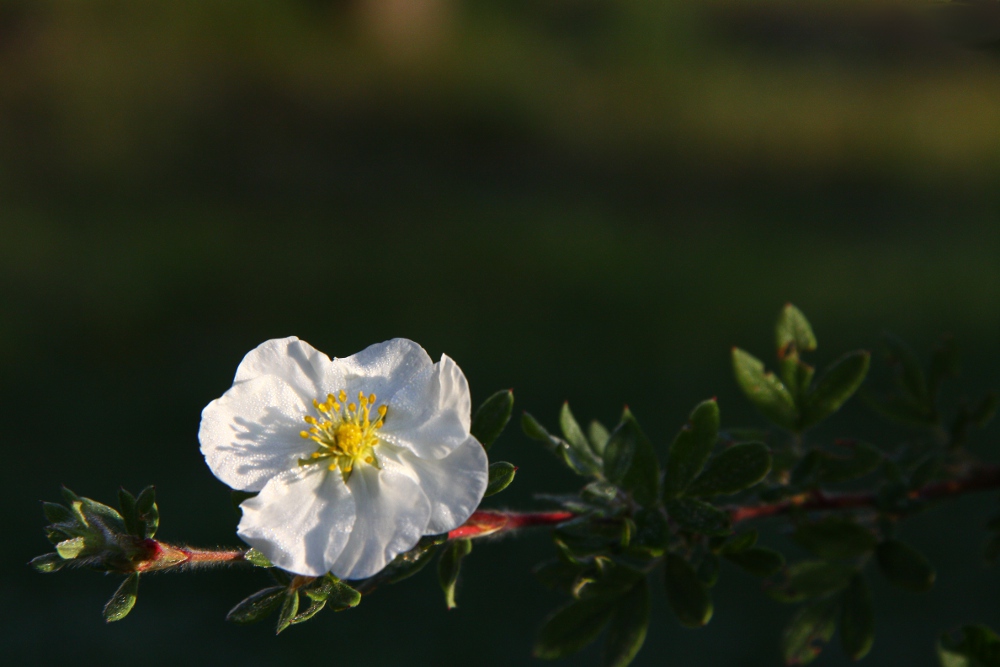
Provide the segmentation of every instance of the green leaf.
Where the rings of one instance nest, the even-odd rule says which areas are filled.
[[[334,611],[340,611],[357,606],[362,598],[362,594],[345,582],[333,575],[328,573],[313,587],[305,590],[306,596],[313,601],[331,605]]]
[[[606,445],[609,438],[609,432],[605,426],[596,420],[592,420],[589,425],[588,430],[588,439],[592,449],[597,457],[603,457]]]
[[[879,544],[876,550],[877,561],[881,571],[890,583],[900,588],[914,592],[926,592],[932,587],[936,577],[934,569],[924,556],[911,547],[898,540],[890,539]]]
[[[544,444],[547,450],[554,454],[576,473],[583,476],[590,476],[600,472],[600,466],[594,461],[592,456],[587,459],[581,459],[569,445],[560,438],[553,436],[529,413],[524,412],[521,421],[522,429],[527,436]]]
[[[792,395],[781,381],[771,372],[765,372],[763,363],[748,353],[738,348],[733,348],[732,357],[735,379],[746,396],[765,417],[780,427],[793,432],[798,430],[799,415]]]
[[[276,611],[284,601],[286,590],[286,586],[275,586],[261,590],[245,599],[236,605],[228,612],[226,619],[239,624],[248,624],[257,622]]]
[[[716,584],[719,576],[720,563],[718,557],[714,554],[710,552],[705,554],[698,566],[697,573],[698,577],[706,586],[711,587]]]
[[[389,583],[396,583],[414,575],[424,568],[440,547],[447,539],[447,534],[435,536],[426,536],[422,538],[418,545],[409,551],[399,555],[383,571]]]
[[[32,567],[38,572],[43,573],[52,573],[62,568],[67,562],[57,553],[47,553],[31,560],[29,564]]]
[[[533,651],[535,657],[546,659],[558,659],[575,653],[594,641],[607,624],[616,607],[614,603],[600,597],[572,602],[556,611],[545,620],[539,632]]]
[[[848,519],[831,516],[818,522],[803,524],[796,528],[792,536],[797,543],[821,558],[830,559],[848,559],[862,556],[870,552],[875,548],[877,540],[871,532]]]
[[[107,623],[118,621],[126,617],[134,606],[136,601],[139,581],[139,573],[131,573],[123,582],[105,606],[103,612],[104,618]]]
[[[769,596],[778,601],[788,603],[824,596],[828,594],[845,588],[856,571],[855,567],[844,564],[821,561],[802,561],[787,567],[785,581],[766,589]]]
[[[55,547],[59,556],[66,560],[70,560],[76,558],[85,548],[85,541],[83,537],[76,537],[58,543]]]
[[[713,606],[708,589],[688,562],[676,554],[668,554],[665,564],[665,583],[668,602],[681,624],[687,627],[701,627],[708,623],[713,613]]]
[[[702,471],[711,453],[717,439],[720,419],[718,406],[715,400],[711,399],[698,404],[691,413],[688,423],[680,430],[670,447],[668,453],[664,483],[664,497],[671,498],[680,495]]]
[[[125,528],[129,535],[145,537],[139,534],[139,523],[138,514],[136,508],[136,500],[134,496],[124,488],[120,488],[118,494],[121,511],[121,515],[124,522]]]
[[[801,312],[791,304],[786,304],[779,316],[776,326],[776,349],[783,382],[791,395],[797,399],[808,389],[811,383],[814,369],[800,360],[800,352],[815,350],[817,343],[809,322]]]
[[[843,594],[843,602],[840,629],[840,638],[843,649],[851,659],[857,661],[864,657],[870,650],[874,640],[875,624],[871,594],[864,578],[859,574],[854,576]]]
[[[659,496],[659,465],[652,446],[638,425],[631,412],[626,409],[620,424],[611,434],[605,450],[604,465],[604,473],[608,480],[630,494],[642,506],[651,506],[657,503]]]
[[[488,451],[507,425],[512,413],[514,401],[512,390],[502,390],[495,393],[482,403],[473,416],[470,432],[482,445]]]
[[[762,443],[743,443],[732,446],[710,460],[705,470],[694,481],[685,493],[689,495],[705,497],[734,494],[752,487],[764,479],[771,469],[772,459],[769,448]]]
[[[602,465],[600,458],[596,455],[590,443],[572,414],[568,402],[564,402],[559,417],[561,430],[566,441],[580,459],[587,462],[588,467],[592,467],[596,470],[600,469]]]
[[[900,388],[920,405],[927,405],[929,396],[928,388],[922,367],[914,351],[904,341],[886,331],[883,335],[887,350],[890,364],[896,369],[896,379]]]
[[[730,540],[721,540],[717,539],[721,546],[716,545],[719,553],[726,555],[741,552],[754,546],[758,539],[758,532],[754,529],[741,534],[732,536]]]
[[[839,598],[833,597],[809,603],[798,610],[785,628],[782,639],[782,650],[786,665],[804,665],[810,663],[817,657],[834,633],[839,610]]]
[[[692,498],[681,498],[676,500],[669,501],[666,506],[668,515],[686,529],[690,531],[710,536],[729,534],[731,527],[731,520],[729,514],[708,503]]]
[[[275,633],[279,634],[290,626],[293,620],[298,615],[299,601],[299,595],[297,590],[291,590],[286,592],[279,614]]]
[[[561,559],[553,559],[539,564],[532,571],[541,584],[549,589],[558,590],[569,592],[573,587],[583,567],[578,564],[569,563]]]
[[[631,663],[643,645],[648,630],[650,611],[650,597],[648,581],[643,577],[616,605],[610,620],[608,635],[603,652],[602,664],[606,667],[625,667]]]
[[[500,461],[490,464],[488,471],[488,484],[485,492],[484,497],[492,496],[504,490],[514,479],[517,468],[512,463]]]
[[[776,347],[779,351],[786,348],[789,344],[793,344],[798,351],[814,351],[818,345],[810,324],[804,314],[791,303],[786,303],[779,316],[775,329],[776,339]]]
[[[1000,667],[1000,638],[989,627],[980,624],[964,626],[958,634],[945,633],[940,637],[937,648],[938,655],[942,667]]]
[[[759,547],[753,547],[745,550],[733,553],[723,553],[724,557],[752,575],[763,577],[770,576],[781,570],[785,563],[785,559],[781,553],[767,548]]]
[[[290,625],[295,625],[310,620],[326,607],[326,601],[311,601],[309,605],[304,612],[299,613],[290,620]]]
[[[244,553],[244,560],[257,567],[266,568],[275,567],[266,556],[256,549],[252,548]]]
[[[123,518],[116,510],[106,505],[88,498],[81,498],[79,502],[78,509],[84,515],[87,525],[97,528],[102,526],[114,533],[122,533],[126,532]]]
[[[637,583],[645,578],[645,573],[632,567],[620,564],[605,565],[603,569],[598,568],[596,572],[588,573],[585,582],[576,589],[576,596],[580,599],[600,598],[608,600],[617,600],[630,591]]]
[[[461,561],[472,551],[472,543],[470,539],[452,540],[443,550],[439,562],[439,582],[445,595],[447,609],[452,609],[456,606],[455,597],[455,588],[461,566]]]
[[[846,354],[829,366],[806,396],[801,423],[803,429],[818,423],[837,411],[858,389],[866,377],[870,361],[870,353],[866,351],[854,351]]]
[[[47,520],[54,524],[66,523],[75,521],[75,516],[72,511],[60,504],[47,502],[42,503],[43,512]]]
[[[633,518],[636,524],[636,531],[631,540],[631,546],[642,550],[654,557],[662,555],[668,544],[670,536],[670,529],[665,517],[659,509],[655,508],[638,509]]]
[[[151,485],[141,491],[136,500],[136,510],[139,519],[142,523],[142,536],[148,539],[154,537],[159,525],[159,514],[157,505],[155,501],[155,487]]]

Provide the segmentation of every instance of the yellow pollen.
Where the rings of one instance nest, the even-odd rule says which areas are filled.
[[[299,434],[301,438],[308,439],[310,434],[306,431],[302,431]]]
[[[340,390],[338,395],[339,397],[340,402],[342,402],[346,401],[347,397],[347,395],[345,391],[344,390]]]
[[[318,421],[313,417],[308,415],[304,417],[304,421],[307,423],[315,425]]]
[[[372,464],[374,461],[374,457],[370,456],[366,456],[368,457],[365,457],[365,462],[369,464]]]
[[[342,389],[335,393],[327,394],[324,402],[313,400],[313,406],[319,412],[317,416],[307,415],[302,418],[312,427],[307,431],[300,431],[300,437],[314,441],[319,447],[304,459],[299,459],[299,466],[322,460],[329,470],[339,470],[347,482],[355,467],[362,463],[380,468],[374,449],[381,443],[376,433],[383,425],[388,409],[386,405],[375,407],[376,395],[372,393],[367,395],[362,391],[358,391],[357,402],[346,403],[347,393]],[[378,416],[372,415],[373,407]]]
[[[357,407],[355,403],[351,403],[347,406],[350,412],[355,412],[357,411]]]
[[[328,394],[327,397],[327,402],[331,404],[335,405],[336,401],[335,396],[332,394]]]
[[[376,400],[376,395],[373,393],[369,395],[368,400],[369,405],[374,405],[374,404]]]
[[[378,407],[378,413],[383,419],[386,415],[387,411],[387,405],[383,405]]]

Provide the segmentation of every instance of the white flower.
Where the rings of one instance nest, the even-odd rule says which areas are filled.
[[[444,533],[464,523],[482,500],[488,477],[488,460],[482,445],[470,434],[471,401],[466,378],[454,361],[445,355],[435,364],[421,347],[408,339],[395,339],[372,346],[352,356],[333,360],[304,342],[292,337],[267,341],[246,355],[239,367],[232,387],[203,410],[199,434],[202,452],[214,475],[234,489],[261,492],[243,503],[238,535],[281,568],[297,574],[319,576],[331,571],[341,579],[364,579],[380,571],[397,555],[412,548],[423,535]]]

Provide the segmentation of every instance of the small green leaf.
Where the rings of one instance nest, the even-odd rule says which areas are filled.
[[[490,464],[488,471],[488,484],[485,492],[484,497],[492,496],[502,491],[513,481],[517,469],[513,464],[501,461]]]
[[[155,501],[155,487],[151,485],[141,491],[136,500],[136,511],[139,519],[142,523],[142,536],[148,539],[154,537],[159,525],[159,514],[157,505]]]
[[[326,601],[311,601],[309,605],[304,612],[299,613],[290,620],[290,625],[295,625],[310,620],[326,607]]]
[[[784,349],[790,344],[794,344],[795,348],[800,351],[814,351],[818,345],[810,324],[804,314],[791,303],[786,303],[780,314],[776,324],[776,347],[779,352]]]
[[[732,359],[734,372],[737,383],[746,396],[765,417],[777,425],[789,431],[797,431],[799,416],[793,397],[783,383],[771,372],[765,372],[763,363],[748,353],[738,348],[732,348]]]
[[[131,573],[123,582],[105,606],[103,612],[104,618],[107,623],[118,621],[126,617],[135,605],[139,581],[139,573]]]
[[[482,445],[488,451],[507,425],[512,413],[514,401],[513,392],[509,390],[502,390],[495,393],[484,401],[476,411],[473,417],[470,432]]]
[[[720,419],[717,402],[713,399],[698,404],[691,413],[688,423],[680,430],[669,449],[666,466],[666,473],[664,481],[664,497],[671,498],[680,495],[702,471],[711,453],[717,439]]]
[[[29,564],[32,567],[38,572],[43,573],[52,573],[62,568],[67,562],[57,553],[47,553],[31,560]]]
[[[83,537],[76,537],[58,543],[55,547],[59,556],[66,560],[70,560],[78,557],[85,547],[85,541]]]
[[[692,498],[681,498],[676,500],[669,501],[666,506],[668,515],[686,529],[690,531],[710,536],[729,534],[731,527],[731,520],[729,514],[708,503]]]
[[[321,602],[325,604],[330,604],[334,611],[340,611],[357,606],[361,602],[362,594],[345,582],[329,573],[320,579],[318,584],[304,591],[307,597],[314,602]]]
[[[138,514],[136,508],[136,500],[134,496],[124,488],[120,488],[118,494],[122,517],[126,530],[130,535],[144,537],[139,535],[138,528]]]
[[[933,568],[923,555],[911,547],[898,540],[890,539],[879,544],[876,550],[877,561],[881,571],[890,583],[900,588],[914,592],[925,592],[931,589],[936,578],[936,574]]]
[[[470,539],[457,539],[447,544],[441,554],[438,571],[440,584],[445,596],[447,609],[452,609],[456,607],[455,596],[455,589],[461,566],[461,561],[472,551],[472,543]]]
[[[804,665],[810,663],[817,657],[834,633],[839,610],[839,598],[833,597],[809,603],[798,610],[785,628],[782,639],[782,649],[786,665]]]
[[[605,450],[604,465],[604,473],[608,480],[630,494],[642,507],[655,505],[659,497],[659,465],[651,444],[638,425],[630,411],[626,410],[620,424],[611,434]]]
[[[699,578],[706,586],[711,587],[716,584],[719,576],[720,563],[718,557],[714,554],[710,552],[705,554],[698,566],[697,573]]]
[[[797,527],[792,536],[796,542],[819,557],[827,559],[848,559],[862,556],[870,552],[875,548],[877,540],[870,531],[845,518],[829,517],[819,522],[803,524]]]
[[[864,657],[870,650],[874,640],[875,624],[871,594],[865,580],[861,575],[857,573],[843,593],[843,602],[840,629],[840,637],[842,646],[849,657],[856,661]]]
[[[694,481],[685,493],[689,495],[705,497],[734,494],[754,486],[766,477],[772,467],[772,458],[769,448],[762,443],[743,443],[732,446],[710,460],[706,468]]]
[[[643,578],[618,602],[610,619],[608,635],[603,652],[602,665],[606,667],[625,667],[631,663],[643,645],[648,630],[650,611],[650,597],[648,581]]]
[[[829,366],[806,396],[801,423],[803,429],[821,422],[836,411],[857,391],[867,374],[870,361],[870,353],[866,351],[854,351],[846,354]]]
[[[598,470],[602,467],[601,461],[596,455],[590,443],[572,414],[568,402],[564,402],[559,417],[561,430],[566,441],[580,459],[586,461],[588,466]]]
[[[886,331],[883,335],[887,350],[890,364],[896,369],[897,384],[913,399],[920,405],[927,405],[929,396],[928,388],[922,367],[914,351],[904,341]]]
[[[257,622],[276,611],[284,601],[286,590],[286,586],[275,586],[258,591],[236,605],[228,612],[226,619],[239,624],[248,624]]]
[[[937,648],[938,655],[942,667],[1000,667],[1000,638],[989,627],[980,624],[964,626],[957,635],[953,633],[945,633],[940,637]]]
[[[654,557],[662,555],[667,546],[670,536],[669,526],[662,512],[658,508],[638,509],[634,516],[636,531],[631,541],[632,546],[642,550]]]
[[[42,505],[44,514],[47,520],[54,524],[66,523],[75,521],[75,516],[72,511],[60,504],[47,502],[43,502]]]
[[[786,571],[786,576],[783,582],[766,589],[769,596],[780,602],[795,602],[823,596],[842,589],[847,586],[856,571],[854,567],[840,563],[832,563],[825,561],[802,561],[789,566]]]
[[[539,632],[533,651],[535,657],[546,659],[558,659],[575,653],[594,641],[607,624],[616,608],[614,603],[605,598],[600,597],[572,602],[556,611],[545,620]]]
[[[298,615],[299,601],[299,595],[297,590],[288,590],[284,597],[279,614],[275,633],[279,634],[290,626],[293,620]]]
[[[785,565],[785,560],[781,553],[767,548],[759,547],[753,547],[745,550],[733,553],[723,553],[724,557],[752,575],[763,577],[770,576],[778,572]]]
[[[564,440],[551,435],[530,413],[524,412],[521,421],[522,429],[527,436],[544,444],[547,450],[561,460],[572,470],[579,475],[586,476],[594,475],[600,471],[600,465],[596,463],[593,456],[582,460],[571,447]]]
[[[125,525],[122,516],[114,509],[104,504],[88,498],[81,498],[77,508],[85,516],[87,525],[97,528],[102,527],[114,533],[125,533]]]
[[[592,420],[589,425],[588,430],[588,439],[594,453],[599,457],[603,457],[604,452],[609,436],[609,432],[605,426],[596,420]]]
[[[244,553],[244,560],[257,567],[266,568],[275,567],[266,556],[255,548],[252,548]]]
[[[713,606],[708,589],[688,562],[675,554],[668,554],[665,564],[665,583],[668,602],[681,624],[687,627],[701,627],[708,623],[713,613]]]

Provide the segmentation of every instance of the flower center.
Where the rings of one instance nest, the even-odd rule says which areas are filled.
[[[302,438],[314,441],[319,446],[308,459],[299,459],[299,466],[323,462],[331,471],[339,468],[346,483],[357,463],[362,462],[379,468],[374,449],[380,441],[376,433],[384,424],[388,408],[383,404],[372,413],[376,399],[375,393],[367,396],[359,391],[357,403],[347,403],[347,393],[341,389],[337,395],[328,394],[325,401],[312,400],[318,416],[306,415],[303,420],[311,427],[299,433]]]

